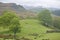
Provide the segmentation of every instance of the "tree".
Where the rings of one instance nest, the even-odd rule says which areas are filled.
[[[18,16],[16,16],[16,13],[9,11],[4,11],[2,16],[0,18],[0,26],[3,26],[5,28],[9,28],[10,31],[14,33],[14,37],[16,40],[16,33],[21,31],[20,22],[18,21],[20,21]]]
[[[18,18],[14,18],[11,22],[10,32],[11,30],[14,34],[14,38],[16,39],[16,33],[17,33],[21,31],[20,22],[19,24],[19,19]]]
[[[11,24],[11,20],[12,20],[17,17],[15,13],[14,12],[4,11],[2,16],[0,18],[0,26],[2,26],[6,27],[10,25]]]
[[[47,26],[52,26],[52,19],[51,12],[47,9],[42,10],[38,15],[38,19],[42,22],[41,23]]]
[[[54,27],[58,29],[60,29],[60,17],[54,17],[53,24]]]

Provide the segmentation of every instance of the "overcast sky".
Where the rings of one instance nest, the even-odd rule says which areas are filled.
[[[0,0],[0,2],[6,2],[10,3],[8,2],[16,3],[21,5],[34,6],[34,7],[39,6],[49,7],[60,8],[60,0]]]

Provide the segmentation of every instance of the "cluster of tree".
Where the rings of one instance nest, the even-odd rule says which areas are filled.
[[[51,12],[47,9],[42,10],[39,14],[38,17],[38,18],[41,22],[42,24],[48,26],[52,26],[52,19]]]
[[[47,9],[42,10],[38,15],[38,19],[41,21],[39,22],[48,27],[51,27],[54,28],[52,27],[60,29],[60,18],[56,17],[52,17],[54,16],[50,14],[53,14]]]
[[[53,26],[59,29],[60,29],[60,17],[54,17],[53,24]]]
[[[16,33],[21,31],[20,23],[18,22],[20,21],[18,17],[17,15],[16,17],[16,13],[9,11],[4,11],[2,16],[0,16],[0,26],[4,28],[9,28],[10,31],[14,33],[14,38],[16,38]]]

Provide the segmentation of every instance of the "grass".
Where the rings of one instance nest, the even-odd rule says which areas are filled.
[[[26,19],[24,20],[20,20],[21,26],[22,30],[21,28],[21,33],[17,33],[17,34],[21,39],[23,37],[28,38],[32,40],[40,40],[45,39],[56,40],[60,40],[60,33],[46,33],[47,30],[51,30],[51,29],[44,26],[40,24],[38,20],[30,19]],[[33,36],[28,34],[33,34],[34,33],[38,34],[38,36]],[[36,38],[36,39],[33,38],[37,37]]]
[[[22,37],[26,37],[34,40],[50,39],[50,40],[60,40],[60,33],[46,33],[47,30],[51,30],[50,28],[48,28],[40,24],[38,20],[34,20],[34,19],[25,19],[25,20],[21,20],[20,22],[21,22],[22,31],[21,31],[20,36],[22,36]],[[37,36],[37,39],[34,39],[35,38],[35,36],[31,36],[29,34],[36,33],[39,34],[39,36]],[[40,35],[41,37],[39,37]],[[42,35],[42,36],[41,35]]]

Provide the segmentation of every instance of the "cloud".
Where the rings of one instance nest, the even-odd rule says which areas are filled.
[[[0,0],[0,1],[5,2],[12,2],[22,5],[34,6],[38,6],[51,7],[55,7],[60,8],[60,0],[11,0],[13,1],[9,0]]]

